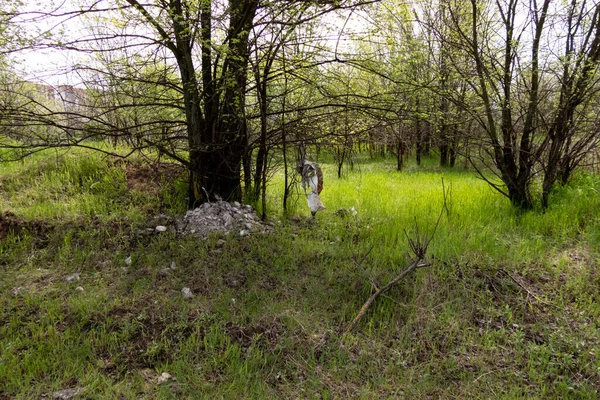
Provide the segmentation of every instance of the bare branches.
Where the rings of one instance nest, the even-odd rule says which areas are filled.
[[[361,308],[357,315],[350,324],[349,324],[344,333],[347,334],[351,332],[355,328],[359,321],[363,318],[365,314],[368,309],[376,299],[388,290],[394,285],[417,268],[421,268],[429,266],[430,264],[422,259],[417,259],[412,262],[407,269],[393,279],[387,284],[378,290],[372,295],[368,299]]]
[[[357,325],[364,316],[369,308],[375,300],[408,275],[417,269],[430,266],[430,262],[426,258],[428,247],[434,237],[440,222],[442,216],[444,212],[448,213],[447,199],[451,189],[447,189],[442,181],[443,195],[443,204],[432,232],[428,236],[419,232],[419,227],[415,216],[415,230],[414,237],[410,237],[406,231],[404,231],[406,237],[408,241],[409,246],[414,258],[406,269],[382,287],[376,290],[367,300],[363,305],[356,316],[351,322],[345,330],[345,334],[350,333]],[[369,255],[373,248],[372,246],[361,260],[361,263]],[[358,266],[362,268],[358,262],[356,255],[353,262]],[[376,286],[372,280],[371,282],[372,285]]]

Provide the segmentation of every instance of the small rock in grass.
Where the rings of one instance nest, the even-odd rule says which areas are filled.
[[[186,287],[184,287],[181,291],[182,294],[184,298],[189,299],[193,298],[194,296],[190,288]]]
[[[163,232],[165,232],[167,229],[167,227],[162,225],[157,225],[159,226],[156,226],[155,230],[160,233]]]
[[[77,396],[81,393],[82,389],[83,388],[78,387],[74,388],[73,388],[61,390],[53,393],[52,396],[53,399],[69,400]]]
[[[170,272],[176,269],[176,265],[174,261],[172,261],[169,267],[166,267],[161,270],[159,274],[162,276],[166,276],[169,275]]]
[[[14,296],[19,296],[23,291],[24,293],[25,288],[23,287],[16,287],[18,288],[13,288],[11,292]]]
[[[65,278],[67,282],[79,281],[80,279],[80,274],[78,273],[73,273]]]
[[[79,286],[74,289],[79,292],[84,292],[84,288],[80,286]]]
[[[128,267],[129,266],[132,264],[132,257],[130,256],[125,259],[125,263]]]
[[[163,372],[157,379],[157,384],[160,385],[172,379],[172,377],[169,373],[165,372]]]

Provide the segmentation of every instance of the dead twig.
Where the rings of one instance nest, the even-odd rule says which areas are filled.
[[[446,188],[443,186],[444,195],[443,200],[443,205],[437,219],[432,233],[428,236],[420,233],[418,224],[415,217],[415,231],[414,238],[410,237],[406,231],[404,232],[409,244],[411,250],[415,257],[409,266],[401,273],[370,296],[366,302],[365,302],[356,316],[346,329],[345,334],[350,333],[357,325],[373,302],[380,296],[388,290],[395,284],[413,271],[419,268],[427,267],[431,264],[426,260],[426,255],[428,247],[432,240],[439,225],[442,216],[447,207],[447,200],[448,194]],[[366,255],[373,249],[371,248]],[[365,256],[362,261],[367,257]]]
[[[353,262],[356,267],[362,271],[363,275],[367,276],[367,278],[370,282],[372,287],[375,291],[379,290],[379,285],[373,276],[368,276],[370,275],[365,269],[362,265],[372,251],[374,247],[374,245],[372,245],[368,250],[361,258],[362,259],[358,260],[358,256],[355,252],[353,255]]]
[[[372,295],[369,298],[364,304],[357,315],[349,325],[345,331],[345,334],[351,332],[362,318],[368,309],[375,300],[399,281],[414,270],[418,268],[426,267],[430,265],[430,264],[421,259],[416,259],[418,260],[413,261],[410,266],[399,275],[393,279],[387,284],[381,288]]]

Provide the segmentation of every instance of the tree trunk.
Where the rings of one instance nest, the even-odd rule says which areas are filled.
[[[396,149],[397,163],[397,171],[401,171],[403,166],[403,157],[404,147],[401,139],[397,139]]]
[[[201,16],[202,52],[202,75],[204,87],[203,95],[205,116],[203,121],[200,112],[200,99],[191,59],[191,48],[184,53],[190,54],[190,76],[188,80],[182,78],[185,93],[195,93],[196,98],[185,100],[190,148],[190,175],[189,206],[194,207],[203,202],[221,199],[228,201],[241,201],[241,160],[248,156],[248,140],[245,113],[245,95],[247,78],[246,74],[249,55],[248,44],[249,34],[257,7],[257,0],[230,0],[230,17],[228,33],[228,53],[223,62],[222,81],[227,83],[223,92],[217,92],[212,74],[211,49],[211,25],[210,2],[202,2],[205,8]],[[188,112],[188,107],[193,108],[192,112]]]

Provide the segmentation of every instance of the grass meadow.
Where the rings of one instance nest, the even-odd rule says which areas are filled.
[[[595,399],[600,391],[600,177],[582,172],[552,195],[550,209],[521,213],[468,169],[439,169],[434,158],[395,172],[393,160],[361,160],[339,180],[333,163],[321,159],[325,183],[321,198],[327,207],[313,221],[298,188],[286,214],[281,211],[282,171],[275,171],[268,190],[268,215],[275,228],[271,233],[203,240],[168,232],[150,235],[143,232],[159,224],[170,226],[185,210],[186,179],[182,171],[171,165],[156,165],[139,158],[121,162],[95,153],[79,151],[41,153],[23,162],[0,165],[0,389],[0,399],[48,399],[62,389],[77,389],[79,399],[213,399],[266,398],[347,399],[418,398]],[[429,267],[416,270],[378,299],[350,335],[342,333],[373,291],[399,274],[411,262],[407,237],[432,233],[440,212],[442,216],[428,250]],[[333,211],[354,206],[357,217],[340,218]],[[186,300],[180,291],[189,286],[195,297]],[[176,268],[164,273],[173,262]]]

